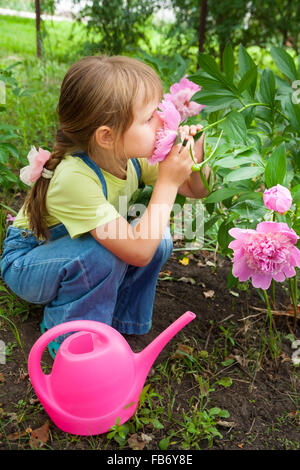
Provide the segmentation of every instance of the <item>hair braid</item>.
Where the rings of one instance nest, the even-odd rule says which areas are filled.
[[[25,200],[23,209],[25,214],[28,216],[29,224],[29,229],[33,231],[37,239],[42,239],[47,242],[50,237],[50,232],[46,222],[47,215],[49,215],[46,206],[46,195],[50,183],[50,179],[40,177],[31,188],[28,193]],[[68,137],[60,129],[57,131],[56,142],[52,151],[50,158],[46,163],[44,167],[49,170],[55,171],[55,169],[65,156],[74,146]]]

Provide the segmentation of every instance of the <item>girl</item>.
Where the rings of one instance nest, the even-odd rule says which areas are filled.
[[[200,176],[191,172],[192,162],[189,149],[196,129],[184,128],[188,142],[187,146],[175,145],[164,161],[152,166],[147,161],[154,151],[156,134],[162,123],[156,111],[164,93],[159,77],[150,67],[135,59],[121,56],[93,56],[83,58],[69,68],[62,83],[58,107],[59,126],[52,154],[42,150],[30,152],[30,166],[21,170],[33,184],[12,226],[7,229],[1,263],[1,273],[4,281],[16,295],[29,302],[45,305],[42,325],[42,332],[60,323],[78,319],[88,319],[107,323],[123,334],[145,334],[150,328],[157,279],[162,266],[170,256],[173,247],[168,222],[177,192],[189,197],[201,197],[206,195]],[[128,202],[140,183],[155,185],[149,205],[141,217],[129,225],[126,218],[127,208],[123,198]],[[59,337],[49,345],[50,353],[54,356],[63,338]],[[203,142],[197,141],[196,159],[201,162]]]

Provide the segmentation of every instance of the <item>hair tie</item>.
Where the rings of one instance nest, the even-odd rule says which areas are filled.
[[[30,151],[27,156],[28,160],[30,164],[20,169],[20,178],[22,182],[29,186],[37,180],[41,176],[47,179],[51,179],[54,172],[45,168],[44,167],[45,163],[49,160],[51,156],[50,152],[41,148],[37,152],[36,146],[32,146]]]

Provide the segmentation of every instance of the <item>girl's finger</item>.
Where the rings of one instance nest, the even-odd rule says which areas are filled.
[[[195,135],[197,131],[197,127],[195,125],[191,125],[190,128],[190,135],[194,136]]]
[[[180,127],[179,128],[179,132],[182,134],[188,134],[189,132],[189,126],[185,125]]]

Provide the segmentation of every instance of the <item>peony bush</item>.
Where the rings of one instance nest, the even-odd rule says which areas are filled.
[[[199,71],[172,85],[165,101],[174,103],[182,120],[189,124],[194,118],[204,126],[194,139],[205,133],[205,159],[201,167],[207,163],[211,166],[214,176],[210,181],[210,195],[203,200],[206,210],[204,233],[218,252],[233,259],[233,268],[227,282],[230,289],[238,282],[251,281],[254,287],[262,289],[268,306],[267,292],[271,284],[288,281],[296,320],[298,299],[297,270],[300,266],[299,238],[300,232],[299,216],[300,212],[300,105],[295,98],[295,84],[300,78],[300,64],[296,65],[293,58],[282,48],[272,47],[270,51],[274,64],[274,71],[269,69],[260,70],[244,47],[240,44],[237,63],[231,46],[227,45],[224,51],[222,71],[212,56],[199,53]],[[188,92],[184,91],[185,79],[193,83]]]

